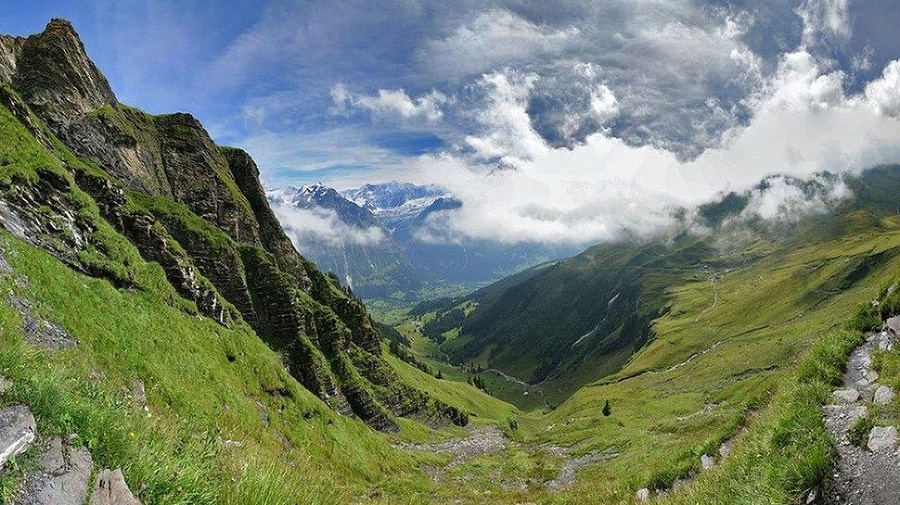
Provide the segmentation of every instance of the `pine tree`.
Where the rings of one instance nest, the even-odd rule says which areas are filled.
[[[611,414],[611,408],[609,402],[609,400],[606,400],[604,406],[602,410],[602,414],[607,417]]]

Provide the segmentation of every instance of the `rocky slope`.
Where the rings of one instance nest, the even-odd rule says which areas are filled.
[[[105,78],[89,59],[76,32],[68,21],[52,20],[43,33],[24,38],[0,37],[0,103],[66,168],[62,173],[48,168],[14,170],[0,184],[0,204],[5,228],[50,251],[73,267],[125,287],[140,289],[128,270],[113,260],[98,235],[103,227],[85,209],[96,207],[115,232],[135,245],[145,260],[159,262],[182,301],[173,301],[225,325],[248,323],[269,346],[283,355],[291,375],[337,410],[357,416],[380,430],[396,430],[395,415],[417,416],[435,423],[466,423],[465,415],[402,383],[381,358],[380,340],[362,303],[296,251],[267,203],[254,161],[243,150],[216,146],[198,120],[187,114],[153,116],[119,103]]]

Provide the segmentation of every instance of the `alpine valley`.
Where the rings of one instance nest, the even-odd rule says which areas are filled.
[[[202,123],[187,113],[154,115],[120,102],[69,21],[54,18],[41,33],[27,37],[0,36],[0,466],[0,500],[17,504],[293,504],[404,503],[593,504],[646,502],[669,504],[833,503],[843,453],[857,446],[889,447],[900,421],[900,350],[893,344],[900,312],[900,166],[879,165],[851,174],[820,173],[806,179],[773,174],[749,190],[724,193],[699,207],[679,209],[675,227],[651,236],[634,235],[584,247],[493,243],[460,236],[434,240],[435,224],[465,203],[438,187],[386,183],[340,192],[321,185],[264,191],[256,162],[240,147],[217,146]],[[798,195],[795,206],[765,216],[760,205],[777,192]],[[842,389],[847,358],[869,337],[863,368],[847,368],[856,382]],[[893,452],[859,448],[860,457],[892,457]],[[363,298],[393,299],[372,313]],[[846,424],[833,438],[829,411]],[[445,296],[434,296],[440,286],[456,286]],[[541,35],[550,42],[572,33]]]

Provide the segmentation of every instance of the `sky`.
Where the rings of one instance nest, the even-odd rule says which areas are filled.
[[[293,0],[22,1],[0,0],[0,33],[24,35],[40,31],[51,17],[69,18],[121,101],[154,113],[185,111],[198,116],[218,143],[244,147],[257,161],[270,188],[320,182],[340,189],[393,180],[442,185],[463,200],[463,207],[444,223],[469,236],[503,241],[588,242],[614,238],[624,233],[651,234],[672,225],[673,209],[705,202],[727,191],[749,189],[767,175],[814,177],[819,171],[856,172],[876,164],[900,162],[900,3],[895,0],[556,0],[393,0],[389,1]],[[828,193],[811,202],[782,176],[770,194],[758,194],[748,211],[771,217],[783,215],[786,209],[818,208],[847,195],[841,184],[825,183]]]

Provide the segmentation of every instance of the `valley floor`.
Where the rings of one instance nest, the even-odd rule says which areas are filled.
[[[510,414],[516,428],[501,419],[497,424],[515,444],[454,463],[449,472],[438,472],[441,486],[466,483],[490,492],[490,500],[471,494],[439,494],[435,501],[510,503],[629,503],[645,497],[661,503],[789,503],[804,498],[831,478],[835,444],[823,421],[822,406],[829,402],[831,389],[840,384],[842,365],[860,340],[854,323],[847,323],[862,304],[884,295],[885,285],[900,269],[900,259],[894,255],[900,244],[899,223],[890,220],[877,234],[867,229],[836,239],[780,251],[764,243],[753,244],[760,258],[743,266],[717,272],[716,282],[710,283],[707,275],[672,288],[674,302],[668,314],[655,322],[657,337],[616,374],[584,387],[555,409]],[[554,486],[569,462],[580,459],[589,463],[571,470],[572,484],[561,489]],[[525,473],[533,480],[525,493],[515,487],[515,476]],[[412,346],[424,351],[419,357],[435,356],[435,349],[421,342]],[[509,465],[513,445],[521,465]],[[881,361],[900,370],[888,354]],[[524,466],[522,450],[535,460]],[[608,417],[601,411],[608,400],[612,410]],[[433,367],[447,366],[433,359]],[[466,381],[465,373],[454,379]]]

